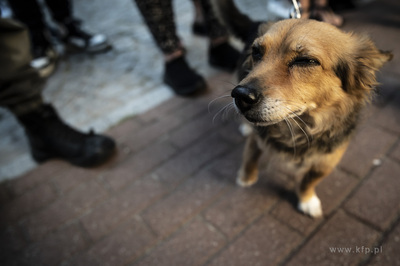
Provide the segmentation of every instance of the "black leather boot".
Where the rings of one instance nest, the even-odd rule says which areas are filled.
[[[47,160],[55,158],[65,160],[75,165],[83,167],[91,167],[99,165],[108,160],[113,154],[115,150],[115,142],[109,137],[93,133],[92,131],[86,134],[80,132],[70,127],[62,121],[53,107],[46,104],[35,110],[18,117],[18,119],[24,127],[30,144],[31,153],[35,161],[41,163]]]

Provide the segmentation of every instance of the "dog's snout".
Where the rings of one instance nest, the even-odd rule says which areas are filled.
[[[251,107],[255,105],[260,101],[261,97],[260,93],[258,93],[255,89],[247,87],[241,86],[237,86],[232,90],[231,95],[235,100],[235,102],[237,106],[241,111],[245,111],[250,109]]]

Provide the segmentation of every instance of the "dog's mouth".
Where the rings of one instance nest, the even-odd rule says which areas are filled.
[[[244,116],[249,122],[255,126],[262,127],[269,126],[280,122],[282,121],[276,120],[271,120],[267,121],[263,120],[258,120],[248,116],[244,115]]]
[[[298,109],[291,111],[290,107],[281,107],[279,108],[275,108],[275,112],[268,109],[264,110],[248,110],[244,112],[238,108],[240,112],[249,122],[255,126],[262,127],[273,125],[289,119],[293,119],[300,116],[305,113],[306,109]]]

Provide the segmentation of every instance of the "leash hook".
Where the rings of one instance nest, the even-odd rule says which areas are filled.
[[[292,0],[293,5],[293,9],[290,14],[290,18],[299,19],[301,18],[300,4],[296,1],[298,0]]]

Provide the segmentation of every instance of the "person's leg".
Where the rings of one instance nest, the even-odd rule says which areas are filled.
[[[73,17],[72,12],[72,6],[71,1],[67,0],[45,0],[45,3],[48,8],[51,12],[52,18],[56,21],[60,23],[62,23],[66,20],[71,19],[69,18]]]
[[[343,22],[343,18],[332,11],[333,10],[329,7],[329,3],[328,0],[317,0],[313,1],[307,0],[300,0],[301,7],[302,11],[301,13],[301,17],[305,19],[315,19],[321,21],[326,22],[338,27],[342,26]]]
[[[61,41],[64,42],[71,51],[94,53],[99,53],[108,51],[111,47],[105,35],[101,34],[93,34],[83,29],[82,22],[74,17],[72,2],[69,0],[45,0],[45,3],[49,10],[54,21],[58,23],[59,29],[53,29],[56,33]]]
[[[203,11],[200,0],[192,0],[195,8],[195,14],[194,21],[192,25],[192,30],[194,34],[201,36],[207,36],[207,28],[205,22]]]
[[[31,66],[35,68],[39,71],[41,76],[46,77],[50,75],[54,71],[55,67],[56,55],[51,45],[49,32],[45,22],[43,13],[37,1],[38,0],[14,0],[8,2],[14,14],[15,18],[23,23],[28,27],[32,44],[31,49],[33,59],[31,62]]]
[[[221,24],[216,15],[213,8],[212,4],[210,0],[199,0],[201,5],[202,11],[207,29],[208,34],[211,41],[216,41],[219,39],[224,39],[226,40],[229,36],[227,29]]]
[[[65,124],[58,115],[55,109],[51,105],[43,103],[41,92],[45,81],[39,75],[36,70],[30,67],[31,55],[29,51],[30,45],[27,29],[21,24],[9,19],[0,18],[0,106],[8,108],[13,113],[24,128],[29,142],[32,156],[36,161],[40,163],[52,158],[57,158],[62,159],[79,166],[88,167],[94,166],[102,163],[108,160],[114,152],[115,148],[115,143],[111,138],[91,132],[87,134],[82,133]]]
[[[142,15],[144,20],[148,27],[157,45],[164,55],[165,65],[164,81],[168,85],[173,88],[177,94],[186,95],[194,93],[205,88],[206,87],[204,79],[188,66],[184,57],[184,50],[180,40],[176,32],[172,3],[170,0],[135,0],[138,8]]]
[[[164,55],[169,55],[174,53],[177,51],[182,49],[181,41],[177,35],[175,21],[173,11],[172,0],[135,0],[137,6],[155,41],[157,45]]]
[[[228,71],[232,71],[236,69],[240,53],[229,44],[229,35],[227,30],[220,22],[217,18],[210,0],[200,0],[207,29],[207,32],[210,39],[210,44],[208,54],[209,59],[209,63],[213,66],[217,67],[222,68]]]
[[[0,105],[8,108],[18,114],[28,112],[42,104],[41,90],[44,82],[42,78],[38,75],[37,71],[30,66],[32,56],[30,52],[30,41],[27,28],[23,25],[11,19],[6,19],[0,18]]]
[[[314,17],[319,20],[326,22],[338,27],[342,26],[343,22],[343,17],[333,12],[329,5],[329,1],[327,0],[315,0],[314,3],[314,7],[315,11]]]
[[[11,9],[12,9],[14,17],[15,18],[25,24],[28,28],[30,32],[38,31],[42,31],[46,28],[45,23],[43,19],[43,14],[41,9],[39,5],[36,0],[13,0],[8,2]]]

